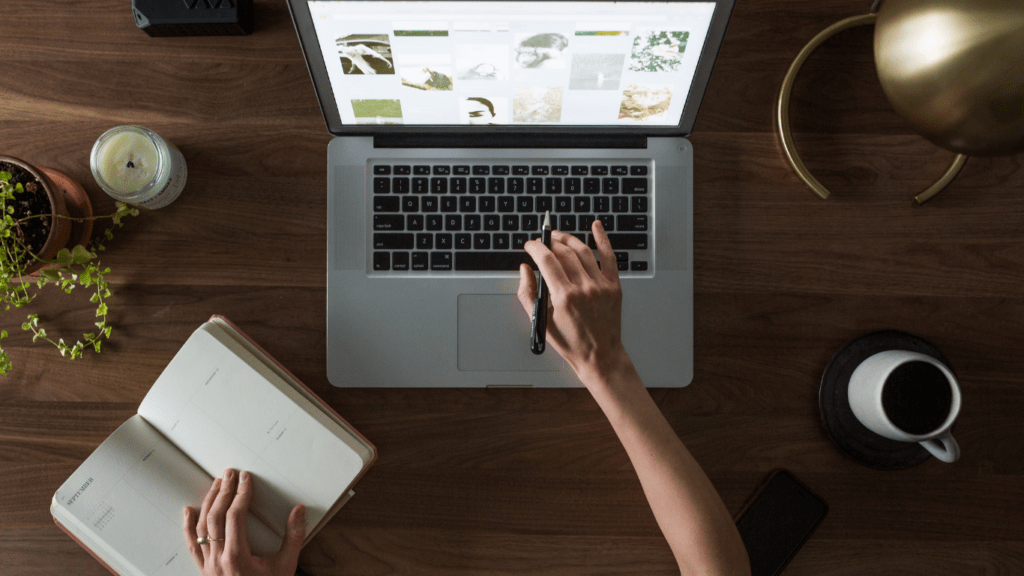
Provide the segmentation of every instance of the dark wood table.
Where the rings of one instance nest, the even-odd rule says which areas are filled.
[[[72,363],[20,331],[21,310],[3,313],[14,371],[0,381],[0,575],[105,574],[105,570],[54,525],[48,510],[52,493],[115,428],[133,414],[149,387],[190,333],[213,313],[227,315],[376,443],[381,458],[358,485],[356,497],[303,552],[300,565],[311,574],[670,574],[677,570],[623,450],[586,390],[336,389],[325,377],[325,150],[329,139],[284,1],[257,0],[257,31],[249,37],[150,38],[135,27],[128,0],[3,1],[0,11],[0,152],[63,171],[83,183],[99,212],[113,206],[91,178],[88,151],[101,132],[120,124],[144,124],[178,146],[188,160],[188,186],[176,204],[129,221],[101,257],[112,271],[114,336],[101,353]],[[828,501],[831,513],[785,572],[789,574],[1024,574],[1024,297],[1024,156],[971,158],[952,186],[922,207],[910,198],[940,176],[953,155],[925,141],[890,109],[874,75],[870,29],[851,29],[828,42],[809,59],[793,91],[793,127],[806,163],[834,193],[824,202],[804,187],[786,163],[772,121],[776,95],[789,62],[810,38],[836,20],[868,12],[868,0],[740,0],[734,13],[693,134],[695,154],[695,376],[689,388],[651,392],[734,514],[773,468],[788,468]],[[821,426],[817,402],[818,383],[831,356],[848,340],[880,327],[916,332],[941,347],[960,377],[964,404],[955,432],[964,454],[953,466],[930,460],[909,470],[882,473],[845,457]],[[55,331],[72,337],[91,328],[93,310],[84,295],[68,298],[52,289],[34,306]]]

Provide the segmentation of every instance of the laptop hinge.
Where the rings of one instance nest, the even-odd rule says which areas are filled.
[[[423,134],[394,134],[374,136],[374,148],[561,148],[647,149],[647,137],[642,135],[622,134],[581,134],[461,134],[457,135]]]

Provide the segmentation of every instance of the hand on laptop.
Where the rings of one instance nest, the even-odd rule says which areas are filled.
[[[599,219],[594,221],[592,228],[602,265],[598,265],[591,249],[575,236],[552,230],[550,251],[538,240],[527,241],[525,248],[541,271],[550,294],[547,327],[547,340],[570,365],[585,384],[630,362],[621,341],[621,308],[622,296],[615,256]],[[520,281],[517,295],[528,315],[532,314],[534,300],[537,296],[538,282],[532,269],[524,263],[520,268]]]
[[[203,502],[197,518],[195,509],[186,506],[184,510],[184,532],[190,553],[204,576],[293,576],[296,572],[299,554],[305,535],[304,521],[305,509],[301,504],[294,507],[288,519],[284,540],[277,555],[266,557],[254,557],[250,551],[247,534],[246,517],[252,494],[252,481],[250,473],[227,469],[222,478],[215,480]],[[198,541],[209,539],[202,544]]]

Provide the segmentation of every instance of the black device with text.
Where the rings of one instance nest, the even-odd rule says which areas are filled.
[[[736,524],[747,551],[751,566],[751,576],[774,576],[779,574],[809,537],[828,512],[828,505],[786,470],[778,470],[773,472],[765,483],[741,512]]]

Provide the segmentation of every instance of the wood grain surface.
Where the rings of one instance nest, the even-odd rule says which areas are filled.
[[[256,32],[248,37],[150,38],[135,27],[128,0],[3,0],[0,11],[0,152],[64,171],[85,186],[99,212],[113,206],[91,178],[88,151],[101,132],[119,124],[144,124],[178,146],[188,160],[188,186],[176,203],[128,222],[101,259],[112,268],[114,337],[102,354],[67,362],[20,331],[21,311],[3,313],[14,371],[0,381],[0,575],[105,574],[105,570],[54,525],[47,508],[54,491],[113,430],[133,413],[146,391],[192,330],[214,313],[225,315],[251,335],[378,446],[381,458],[357,486],[357,495],[303,552],[300,564],[310,575],[671,574],[677,570],[624,451],[586,390],[356,390],[331,388],[325,376],[326,144],[330,142],[284,0],[256,0]],[[792,123],[804,161],[834,194],[825,202],[806,189],[786,163],[771,121],[776,95],[791,58],[819,31],[842,18],[868,12],[869,0],[740,0],[734,13],[694,130],[695,377],[689,388],[651,393],[734,514],[773,469],[786,467],[828,501],[830,514],[786,570],[786,575],[1024,575],[1024,178],[1024,155],[971,159],[953,185],[922,207],[911,199],[940,175],[954,156],[921,139],[890,109],[874,75],[870,28],[849,30],[826,42],[807,62],[793,90]],[[816,394],[824,366],[845,341],[878,328],[897,328],[921,335],[940,346],[959,375],[964,403],[955,434],[964,454],[953,466],[930,460],[910,470],[883,473],[856,464],[831,443],[820,422]],[[93,323],[87,299],[44,293],[35,309],[63,334],[79,334]]]

